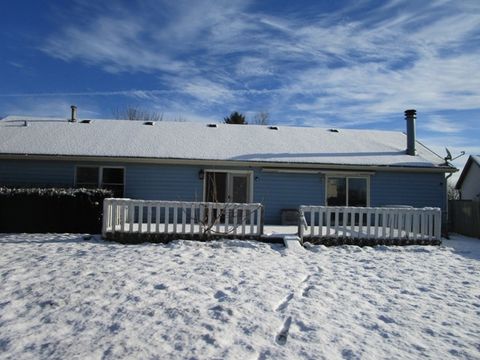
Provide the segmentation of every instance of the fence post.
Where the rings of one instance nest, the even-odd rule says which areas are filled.
[[[264,232],[264,219],[265,215],[264,211],[264,207],[265,206],[261,205],[260,209],[260,226],[259,230],[260,230],[258,235],[262,235]]]
[[[298,234],[302,243],[303,243],[304,224],[304,213],[302,207],[300,207],[298,211]]]
[[[105,198],[103,202],[103,213],[102,232],[102,237],[105,238],[106,238],[106,234],[109,220],[110,216],[109,209],[109,199]]]

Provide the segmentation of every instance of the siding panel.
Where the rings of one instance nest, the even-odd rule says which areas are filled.
[[[281,220],[281,209],[294,209],[301,205],[324,205],[324,182],[320,174],[300,174],[284,173],[262,172],[256,172],[257,179],[254,184],[254,201],[263,203],[265,207],[265,222],[273,224],[279,224]]]
[[[127,165],[126,176],[126,187],[125,196],[132,198],[152,200],[194,201],[203,201],[203,181],[199,179],[198,173],[202,167],[188,166],[141,165],[131,165]]]
[[[408,205],[416,207],[440,207],[445,212],[445,198],[444,187],[445,181],[444,174],[414,173],[386,173],[377,173],[371,177],[371,206],[394,205]]]
[[[18,186],[16,187],[33,186],[50,187],[54,186],[71,187],[74,183],[74,163],[55,161],[35,161],[27,160],[23,161],[13,160],[0,160],[0,185],[7,186]]]

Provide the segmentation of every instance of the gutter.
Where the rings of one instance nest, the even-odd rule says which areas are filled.
[[[138,157],[121,157],[89,156],[61,155],[32,155],[26,154],[22,155],[16,154],[0,154],[0,159],[15,160],[61,161],[101,162],[122,163],[156,164],[183,165],[212,166],[239,167],[258,167],[267,170],[271,169],[275,171],[279,169],[299,169],[316,171],[329,169],[336,170],[369,171],[408,172],[437,173],[453,173],[459,170],[451,166],[426,167],[414,166],[376,165],[327,164],[321,163],[301,163],[279,162],[246,161],[234,160],[212,160],[190,159],[183,159],[171,158],[167,159]]]

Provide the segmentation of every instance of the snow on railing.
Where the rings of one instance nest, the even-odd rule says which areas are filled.
[[[182,234],[194,236],[227,235],[250,236],[260,236],[263,232],[263,206],[258,203],[223,203],[201,202],[158,201],[112,198],[104,199],[102,234],[105,238],[107,233],[158,234]]]
[[[315,206],[300,206],[299,213],[300,222],[299,227],[299,237],[371,239],[402,239],[441,240],[441,208],[390,208]]]

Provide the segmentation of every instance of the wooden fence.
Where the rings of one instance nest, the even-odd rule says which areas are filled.
[[[360,239],[386,240],[441,241],[441,210],[437,208],[382,208],[358,207],[301,206],[299,215],[302,220],[299,226],[299,234],[301,238],[320,239],[352,239],[356,241]]]
[[[187,202],[167,201],[156,201],[109,198],[104,200],[104,204],[102,234],[104,238],[119,240],[163,239],[168,240],[183,235],[188,235],[192,238],[204,238],[214,236],[222,236],[253,237],[260,236],[263,232],[263,205],[255,203],[243,204],[237,203]]]
[[[450,230],[457,233],[468,236],[476,237],[480,238],[480,201],[458,200],[449,200],[449,208]]]

